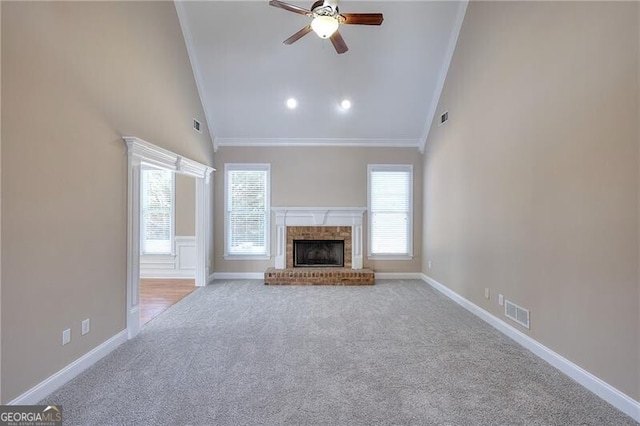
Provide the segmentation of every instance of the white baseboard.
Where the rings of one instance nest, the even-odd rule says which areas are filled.
[[[148,269],[146,270],[140,269],[140,278],[167,279],[195,279],[195,270],[167,270],[157,269],[159,270]]]
[[[382,272],[375,272],[375,279],[407,279],[405,280],[413,279],[422,280],[422,273],[404,273],[398,272],[394,273],[392,272],[388,273]]]
[[[635,400],[557,353],[471,302],[457,293],[425,274],[421,274],[422,278],[426,283],[483,320],[513,340],[553,366],[601,398],[631,417],[640,422],[640,402]]]
[[[127,330],[123,330],[62,369],[24,393],[8,403],[8,405],[34,405],[97,362],[127,340]]]
[[[243,280],[257,279],[264,280],[264,272],[255,272],[251,273],[243,272],[215,272],[209,276],[209,283],[213,280],[230,279],[245,279]]]

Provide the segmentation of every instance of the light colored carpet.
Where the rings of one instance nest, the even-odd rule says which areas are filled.
[[[414,425],[632,425],[637,423],[420,281],[408,280],[380,281],[373,287],[316,287],[264,286],[261,281],[247,281],[220,281],[194,292],[149,323],[135,340],[129,341],[42,402],[62,404],[66,424],[73,425]]]

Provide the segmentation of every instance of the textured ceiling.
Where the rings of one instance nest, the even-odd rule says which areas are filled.
[[[215,146],[232,145],[338,145],[422,146],[430,124],[466,6],[464,1],[418,1],[398,2],[342,1],[339,6],[341,13],[382,12],[385,20],[381,26],[341,25],[340,30],[350,50],[341,56],[335,52],[329,40],[322,40],[312,32],[289,47],[281,42],[309,23],[309,18],[270,6],[267,1],[235,1],[175,2]],[[289,111],[284,102],[290,97],[298,99],[298,108]],[[352,108],[345,112],[338,106],[343,97],[351,100]],[[296,5],[310,9],[311,2],[290,1]]]

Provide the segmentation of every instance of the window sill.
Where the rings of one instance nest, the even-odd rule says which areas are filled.
[[[380,254],[382,255],[368,255],[367,258],[369,260],[384,260],[403,261],[412,260],[414,259],[413,255],[384,255]]]
[[[270,260],[272,256],[268,255],[225,255],[223,256],[225,260],[238,260],[242,261],[251,260]]]

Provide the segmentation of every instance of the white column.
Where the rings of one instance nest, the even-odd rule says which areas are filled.
[[[276,212],[276,244],[275,267],[277,269],[286,269],[286,224],[285,215],[279,212]]]
[[[362,224],[353,223],[355,224],[352,227],[352,269],[363,269],[363,246]]]
[[[140,332],[139,304],[140,248],[140,178],[141,172],[140,159],[134,156],[129,145],[128,190],[128,245],[127,268],[127,330],[129,339],[134,337]]]
[[[209,210],[208,206],[210,202],[210,189],[207,177],[203,178],[196,178],[196,207],[196,273],[195,282],[196,286],[206,286],[208,277],[207,264],[209,252],[208,247],[208,243],[210,223],[210,219],[207,214]]]

